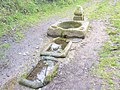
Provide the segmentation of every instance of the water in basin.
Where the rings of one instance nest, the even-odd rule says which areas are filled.
[[[57,25],[60,27],[64,29],[75,28],[79,28],[81,25],[82,24],[77,22],[71,21],[66,21],[68,22],[63,22]]]

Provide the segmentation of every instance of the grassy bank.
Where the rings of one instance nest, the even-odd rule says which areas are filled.
[[[102,90],[116,90],[120,89],[120,81],[119,83],[120,77],[120,3],[119,1],[115,2],[111,2],[108,0],[104,0],[106,1],[103,1],[99,3],[94,4],[86,9],[88,11],[87,16],[88,14],[89,19],[98,19],[107,21],[106,25],[107,27],[106,32],[107,32],[109,36],[109,40],[105,42],[103,46],[102,45],[102,49],[99,54],[100,58],[99,63],[95,65],[94,70],[95,75],[100,78],[104,81],[102,86]]]
[[[19,36],[21,36],[20,32],[18,33],[20,26],[26,26],[30,24],[32,24],[40,20],[40,18],[45,17],[54,13],[55,13],[65,10],[66,7],[70,8],[71,6],[85,2],[86,0],[75,1],[71,0],[66,1],[62,0],[52,2],[44,1],[45,2],[38,0],[2,0],[0,4],[1,9],[2,7],[0,14],[0,37],[5,34],[8,33],[8,35],[10,30],[14,30],[14,33],[18,35]]]

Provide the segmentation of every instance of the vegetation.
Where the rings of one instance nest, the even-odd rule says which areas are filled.
[[[17,29],[20,29],[20,26],[28,25],[29,22],[29,24],[37,21],[42,17],[46,16],[54,12],[56,12],[66,7],[70,7],[72,5],[77,3],[86,1],[87,0],[82,0],[74,2],[76,1],[72,0],[54,0],[56,1],[52,0],[47,0],[49,1],[45,0],[1,0],[0,7],[1,8],[0,15],[0,37],[4,34],[8,33],[8,31],[12,30],[16,31],[13,33],[20,31]],[[19,37],[19,34],[18,35]]]
[[[113,2],[110,3],[109,0],[106,0],[99,3],[96,3],[86,9],[88,11],[87,14],[90,20],[91,19],[100,19],[109,21],[109,24],[105,25],[107,26],[107,30],[106,31],[108,34],[110,39],[107,41],[105,43],[102,47],[102,49],[99,54],[100,55],[100,59],[98,64],[96,64],[95,68],[94,66],[94,71],[97,77],[102,78],[104,80],[104,84],[105,84],[103,88],[103,90],[106,86],[106,84],[109,88],[109,90],[117,90],[118,84],[120,84],[120,83],[116,81],[119,80],[120,76],[120,71],[119,73],[120,67],[120,2],[117,2],[113,4]],[[90,13],[91,12],[93,13]]]

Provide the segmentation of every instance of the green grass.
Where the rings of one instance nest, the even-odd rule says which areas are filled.
[[[42,2],[35,0],[36,1],[28,0],[29,1],[23,0],[19,0],[13,1],[15,0],[8,1],[10,0],[6,0],[1,2],[0,7],[2,8],[0,14],[0,38],[3,34],[7,34],[6,33],[14,28],[20,28],[16,26],[26,26],[27,23],[27,25],[32,24],[39,21],[40,19],[44,17],[48,17],[50,15],[60,12],[64,12],[65,10],[65,8],[69,8],[77,4],[78,4],[82,3],[81,4],[86,1],[88,0],[82,0],[74,2],[73,1],[73,0],[64,1],[64,0],[57,1],[52,3],[53,2]],[[19,32],[18,30],[17,32]]]
[[[1,44],[0,47],[0,60],[1,60],[5,58],[4,54],[4,50],[9,48],[10,46],[10,44],[8,43],[3,43],[5,44]]]
[[[116,4],[116,6],[113,6],[110,2],[109,0],[104,0],[104,1],[97,3],[93,3],[92,6],[89,7],[85,9],[85,12],[89,19],[119,19],[120,17],[120,5],[119,7],[120,3],[119,0]]]
[[[96,76],[103,79],[105,86],[106,84],[109,88],[109,90],[115,90],[116,88],[116,83],[119,83],[115,81],[118,80],[119,80],[120,76],[120,19],[119,21],[120,17],[120,2],[117,2],[115,6],[113,6],[113,5],[109,3],[109,0],[105,0],[105,1],[98,3],[93,4],[92,6],[87,8],[86,11],[89,11],[85,14],[90,18],[88,19],[102,19],[110,21],[111,25],[107,25],[106,33],[107,32],[109,36],[109,40],[105,42],[103,46],[102,45],[102,49],[99,53],[100,59],[99,58],[99,63],[95,65],[94,69],[93,71]]]
[[[5,43],[1,45],[0,44],[0,48],[9,48],[10,44],[9,43]]]

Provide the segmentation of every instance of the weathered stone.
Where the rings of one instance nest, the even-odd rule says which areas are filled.
[[[53,61],[58,62],[58,61],[55,57],[47,56],[42,56],[42,59],[45,60],[49,60]]]
[[[83,21],[84,19],[84,12],[82,7],[81,6],[77,6],[77,7],[74,13],[75,17],[74,15],[73,20],[79,21]]]
[[[43,87],[43,83],[40,81],[39,80],[33,81],[22,78],[21,78],[19,82],[20,84],[31,88],[37,89]]]
[[[32,70],[30,71],[32,72],[22,75],[22,76],[19,80],[19,84],[29,87],[35,89],[41,88],[42,87],[51,81],[57,73],[58,67],[59,66],[57,62],[58,61],[52,61],[48,60],[50,61],[46,61],[40,60],[42,61],[39,61],[35,68]]]
[[[48,44],[44,49],[43,52],[42,50],[40,55],[43,56],[47,56],[60,57],[66,57],[66,55],[67,55],[70,48],[72,44],[72,42],[67,40],[67,39],[60,38],[56,38]],[[61,45],[61,50],[56,52],[57,51],[52,51],[51,48],[51,44],[54,43]]]
[[[84,13],[82,6],[77,6],[76,11],[75,9],[74,15],[78,16],[82,16]]]
[[[48,35],[55,37],[57,36],[64,37],[76,37],[80,38],[81,37],[85,37],[85,35],[88,29],[89,22],[85,21],[64,21],[66,22],[62,21],[64,22],[58,22],[48,28],[48,32],[47,30]]]
[[[54,67],[52,71],[50,72],[49,73],[45,78],[44,81],[44,85],[48,84],[55,76],[57,74],[58,66],[59,68],[58,62]]]
[[[63,31],[59,29],[61,28],[57,27],[57,25],[53,24],[55,25],[50,26],[48,29],[47,35],[48,34],[50,36],[56,37],[60,37],[62,32]],[[56,26],[56,27],[55,28],[55,26]],[[57,32],[56,33],[56,31],[57,31]],[[53,34],[54,34],[54,35],[53,36]]]
[[[75,16],[74,15],[73,20],[79,21],[83,21],[84,20],[84,16],[83,15],[81,16]]]

